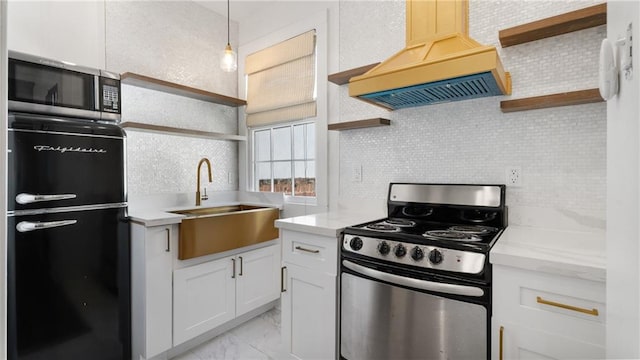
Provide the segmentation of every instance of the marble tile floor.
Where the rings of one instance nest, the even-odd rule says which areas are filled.
[[[291,360],[296,359],[285,351],[280,335],[280,308],[274,308],[225,333],[220,335],[201,345],[173,358],[172,360],[204,360],[225,359],[251,360],[256,359],[267,360],[271,359],[276,360]]]

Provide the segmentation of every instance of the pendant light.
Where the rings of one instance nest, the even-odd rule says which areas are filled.
[[[228,72],[232,72],[236,71],[237,67],[237,55],[232,49],[230,43],[230,29],[229,6],[229,0],[227,0],[227,44],[225,48],[221,53],[220,60],[220,66],[223,71]]]

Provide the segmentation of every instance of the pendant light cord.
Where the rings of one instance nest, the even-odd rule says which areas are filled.
[[[227,0],[227,17],[228,37],[228,41],[227,45],[230,45],[230,16],[229,18],[230,12],[229,6],[230,4],[230,0]]]

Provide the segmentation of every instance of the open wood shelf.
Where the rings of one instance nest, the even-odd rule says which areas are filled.
[[[379,64],[379,62],[377,63],[371,64],[352,69],[344,71],[338,73],[330,74],[327,80],[338,85],[343,85],[348,83],[350,78],[356,76],[363,74]]]
[[[607,20],[607,10],[606,3],[603,3],[582,9],[551,17],[506,29],[499,31],[499,40],[503,48],[558,35],[606,24]]]
[[[246,101],[244,100],[210,92],[203,90],[182,85],[130,72],[121,74],[121,79],[122,83],[146,88],[169,93],[218,104],[234,107],[246,105]]]
[[[511,100],[501,101],[500,105],[502,112],[513,112],[564,106],[603,102],[598,89],[586,89],[588,90],[583,90],[533,97]]]
[[[164,134],[169,135],[193,137],[220,140],[242,141],[246,141],[246,137],[244,136],[219,133],[188,129],[157,125],[134,122],[121,122],[120,127],[139,131]]]
[[[346,122],[336,123],[328,125],[328,130],[333,130],[338,131],[356,129],[372,127],[385,126],[390,125],[391,120],[382,118],[371,118],[373,119],[368,119]]]

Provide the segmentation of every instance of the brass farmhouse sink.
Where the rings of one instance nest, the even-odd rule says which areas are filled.
[[[279,217],[279,210],[275,208],[246,205],[227,206],[201,208],[173,211],[171,212],[187,216],[180,224],[179,245],[178,259],[182,260],[235,249],[275,239],[279,237],[278,229],[273,224]]]

